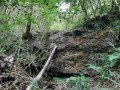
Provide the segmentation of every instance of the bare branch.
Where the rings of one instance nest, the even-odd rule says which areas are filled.
[[[55,45],[52,51],[52,52],[49,57],[46,63],[39,74],[38,74],[34,80],[35,81],[39,81],[41,78],[46,69],[52,58],[57,48],[57,46]],[[31,89],[33,86],[32,81],[31,83],[27,88],[26,90],[31,90]]]

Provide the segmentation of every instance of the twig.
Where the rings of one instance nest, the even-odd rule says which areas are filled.
[[[19,59],[20,55],[21,43],[22,42],[21,39],[20,39],[18,51],[18,53],[17,62]],[[21,35],[22,37],[22,34]]]
[[[55,45],[52,51],[52,52],[49,57],[46,63],[39,74],[35,77],[37,78],[34,78],[34,81],[39,81],[46,69],[52,58],[56,50],[57,46]],[[29,86],[28,86],[26,90],[31,90],[31,89],[33,86],[32,81]]]

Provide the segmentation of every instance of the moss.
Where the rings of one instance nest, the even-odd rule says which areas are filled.
[[[73,59],[77,59],[84,62],[85,60],[86,62],[86,54],[82,52],[79,52],[71,55]]]
[[[85,62],[88,60],[85,58],[83,58],[82,61]]]
[[[85,35],[84,36],[73,39],[72,40],[73,44],[79,46],[77,45],[82,45],[87,43],[90,42],[94,42],[98,41],[98,39],[104,40],[105,38],[109,37],[110,32],[103,30],[104,31],[93,32],[89,34]]]
[[[84,63],[83,63],[79,61],[77,65],[79,66],[77,67],[83,66]]]
[[[72,57],[79,57],[79,56],[83,57],[87,56],[82,52],[77,52],[79,53],[72,54]]]
[[[74,71],[74,68],[72,66],[68,66],[67,70],[68,69],[70,71]]]
[[[71,67],[70,64],[67,69],[71,71],[73,70],[80,69],[78,68],[84,66],[84,63],[80,61],[78,63],[74,64],[73,63]]]
[[[72,42],[76,45],[81,45],[82,44],[82,40],[81,42],[80,37],[79,37],[75,39],[72,39]]]
[[[76,52],[70,52],[70,50],[68,54],[68,52],[61,53],[63,54],[59,53],[59,57],[62,57],[56,60],[56,62],[57,65],[62,65],[59,63],[63,63],[65,67],[65,69],[71,72],[77,70],[81,67],[83,67],[85,63],[87,60],[86,56],[88,56],[83,52],[78,52],[74,51]],[[61,56],[64,55],[66,56]]]
[[[79,61],[74,67],[75,69],[79,69],[77,68],[84,66],[84,63]]]
[[[101,35],[99,36],[104,36],[105,35],[105,31],[101,31],[99,34]]]
[[[94,32],[93,32],[91,36],[93,36],[99,38],[100,38],[100,39],[105,37],[107,32],[103,30],[104,31]]]
[[[71,58],[74,60],[72,61],[68,61],[68,65],[69,65],[68,69],[74,68],[72,69],[77,69],[82,66],[83,66],[86,61],[87,61],[86,56],[86,54],[82,52],[77,52],[79,53],[73,53],[69,54],[71,55],[70,59]],[[71,68],[71,66],[72,66],[72,67]]]
[[[72,66],[74,66],[74,61],[68,61],[68,64]]]

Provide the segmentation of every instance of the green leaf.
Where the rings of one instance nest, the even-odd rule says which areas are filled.
[[[116,59],[119,59],[120,57],[120,56],[117,56],[116,54],[116,56],[112,54],[113,55],[108,55],[109,57],[109,61],[111,62]]]
[[[111,68],[115,66],[117,62],[120,62],[117,60],[113,60],[115,61],[111,62],[110,66]]]
[[[102,78],[110,80],[112,82],[117,85],[120,85],[119,83],[114,80],[113,80],[108,77],[103,77],[99,76]]]
[[[114,73],[110,70],[112,69],[109,69],[109,72],[110,76],[113,76]]]
[[[120,52],[120,48],[117,48],[116,51]]]
[[[91,65],[87,68],[90,68],[100,73],[101,73],[102,69],[102,67],[98,67],[93,65]]]
[[[113,43],[109,42],[106,42],[115,49],[116,49]]]

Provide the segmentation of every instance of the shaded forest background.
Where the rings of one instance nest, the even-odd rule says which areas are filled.
[[[69,30],[73,28],[74,27],[79,26],[85,23],[90,20],[91,20],[91,18],[98,16],[102,16],[109,13],[115,13],[119,12],[119,1],[115,0],[1,0],[0,3],[1,10],[0,15],[1,22],[0,23],[1,24],[0,28],[2,31],[5,30],[10,30],[16,32],[29,32],[29,31],[33,32],[37,31],[54,30]],[[69,8],[66,8],[67,7]]]

